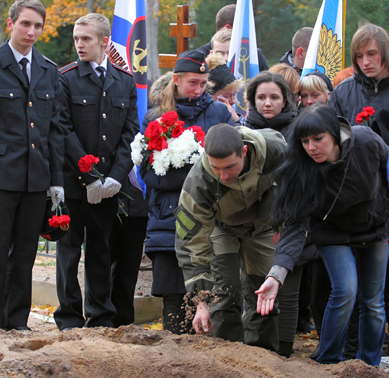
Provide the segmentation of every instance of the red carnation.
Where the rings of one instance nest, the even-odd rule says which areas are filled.
[[[193,131],[195,133],[195,137],[197,141],[202,145],[200,146],[204,146],[204,142],[205,134],[201,127],[196,125],[188,128],[188,129]]]
[[[48,220],[49,222],[49,226],[52,227],[58,228],[59,227],[64,227],[68,226],[70,221],[70,217],[68,215],[64,215],[56,216],[58,215],[54,215]]]
[[[167,142],[166,142],[165,138],[161,137],[157,138],[150,139],[148,146],[149,151],[150,150],[153,150],[162,151],[162,150],[167,148],[168,146]]]
[[[145,131],[145,137],[149,138],[150,139],[159,138],[163,134],[163,130],[161,125],[156,119],[155,121],[151,121],[148,125]]]
[[[151,152],[151,154],[149,158],[149,164],[151,165],[153,163],[154,159],[154,152]]]
[[[166,113],[161,116],[160,121],[167,127],[173,126],[177,121],[178,119],[178,115],[176,112],[172,111]]]
[[[363,120],[363,118],[362,113],[358,113],[360,114],[357,114],[356,118],[356,122],[359,124],[361,124]]]
[[[80,169],[81,172],[85,173],[89,173],[92,168],[93,168],[92,164],[96,164],[99,162],[99,158],[92,155],[86,155],[83,157],[79,159],[78,165]]]
[[[373,107],[367,106],[368,107],[364,107],[363,110],[363,111],[367,113],[368,116],[374,115],[375,111]]]
[[[365,107],[364,107],[362,112],[358,113],[356,117],[356,122],[359,124],[364,123],[367,125],[369,124],[370,118],[375,112],[374,108],[369,106]]]

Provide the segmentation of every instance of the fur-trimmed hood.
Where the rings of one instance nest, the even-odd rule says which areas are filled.
[[[162,100],[161,93],[167,86],[169,84],[173,77],[173,71],[169,71],[163,75],[154,82],[149,91],[149,94],[148,98],[149,102],[149,108],[156,107],[160,105]]]

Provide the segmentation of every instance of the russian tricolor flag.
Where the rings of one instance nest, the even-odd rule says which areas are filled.
[[[110,61],[128,70],[133,74],[137,88],[137,102],[139,122],[141,126],[145,114],[147,110],[147,54],[146,31],[146,19],[145,0],[116,0],[112,28],[111,38]],[[135,166],[129,175],[131,182],[143,192],[144,198],[146,194],[146,186],[140,177],[138,168]]]
[[[128,70],[133,74],[137,88],[137,101],[139,121],[141,125],[144,116],[147,110],[147,55],[146,32],[146,19],[145,0],[116,0],[113,19],[111,40],[112,42],[110,53],[110,61]]]

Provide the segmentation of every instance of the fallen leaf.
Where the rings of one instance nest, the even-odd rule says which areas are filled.
[[[163,330],[163,326],[162,323],[157,323],[155,324],[154,324],[150,327],[155,330],[161,331]]]

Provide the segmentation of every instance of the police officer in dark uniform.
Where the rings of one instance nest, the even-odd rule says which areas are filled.
[[[72,220],[72,227],[65,237],[59,240],[57,254],[57,292],[60,304],[54,315],[58,328],[62,330],[78,327],[114,326],[112,319],[117,312],[111,300],[109,235],[118,211],[118,198],[121,187],[132,167],[130,144],[139,129],[136,101],[136,86],[131,74],[121,68],[110,63],[104,51],[107,45],[110,33],[110,24],[105,16],[97,14],[88,14],[75,22],[73,35],[79,59],[75,62],[61,69],[60,81],[63,89],[63,97],[61,102],[60,123],[65,133],[65,164],[64,168],[65,190],[67,194],[67,204]],[[77,276],[82,244],[84,240],[84,227],[86,231],[85,278],[87,287],[88,319],[84,318],[82,307],[82,298]],[[79,170],[78,159],[88,154],[92,154],[100,159],[96,169],[104,176],[104,183],[99,179]]]
[[[39,236],[43,223],[45,213],[47,192],[49,188],[53,197],[64,199],[62,168],[63,162],[63,134],[58,122],[58,96],[59,90],[58,72],[55,64],[40,54],[33,46],[42,32],[47,11],[39,0],[17,0],[10,6],[7,24],[12,38],[0,47],[0,210],[1,217],[0,228],[0,328],[8,329],[29,330],[27,324],[31,303],[31,292],[32,270],[35,258]]]

